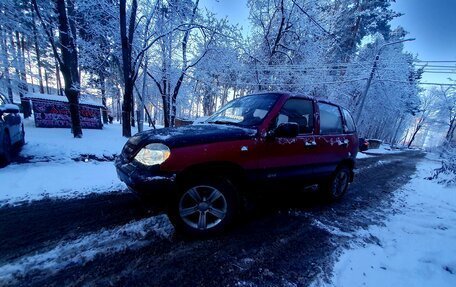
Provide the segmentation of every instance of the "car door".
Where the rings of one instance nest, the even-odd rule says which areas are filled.
[[[319,163],[315,168],[315,173],[317,177],[325,177],[334,172],[338,164],[349,155],[350,140],[344,132],[344,124],[342,115],[339,107],[330,103],[322,102],[317,102],[318,114],[318,135],[316,138],[316,142],[318,147]]]
[[[261,179],[273,180],[288,179],[303,179],[312,177],[313,165],[318,162],[318,158],[314,153],[316,146],[314,131],[315,124],[314,109],[314,103],[311,99],[297,98],[290,98],[285,102],[277,116],[272,121],[269,129],[271,133],[276,127],[282,123],[293,122],[299,124],[299,133],[297,137],[293,138],[288,138],[278,137],[273,135],[266,138],[261,146],[261,155],[259,160],[260,174]]]

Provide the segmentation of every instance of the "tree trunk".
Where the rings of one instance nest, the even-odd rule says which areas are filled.
[[[49,85],[49,81],[47,69],[45,67],[44,71],[45,83],[46,89],[46,93],[48,94],[52,93],[50,91]]]
[[[15,41],[13,33],[11,36],[12,49],[15,56],[14,65],[16,72],[18,83],[19,96],[21,101],[21,104],[23,108],[24,117],[27,118],[31,115],[30,103],[24,99],[24,96],[28,91],[25,69],[25,61],[24,48],[22,47],[24,43],[21,39],[19,32],[15,31]]]
[[[400,129],[402,125],[402,123],[404,119],[404,115],[403,114],[400,118],[399,122],[397,126],[394,134],[392,139],[392,143],[394,146],[397,142],[397,136]]]
[[[131,102],[131,127],[135,127],[135,103],[134,90],[132,95]],[[133,85],[134,87],[134,82]]]
[[[169,96],[167,88],[168,86],[165,78],[163,85],[162,103],[163,105],[163,117],[164,127],[170,127],[170,109]]]
[[[20,40],[21,46],[20,44],[21,52],[21,85],[20,90],[22,90],[24,94],[27,94],[29,90],[28,89],[27,79],[26,75],[25,52],[25,40],[24,35],[21,35]],[[21,100],[21,106],[22,104],[24,118],[27,118],[31,116],[31,105],[29,100],[22,97]]]
[[[8,59],[8,57],[7,36],[3,31],[2,36],[3,40],[2,43],[2,54],[3,54],[2,58],[2,62],[4,69],[4,74],[7,84],[7,89],[8,97],[12,103],[13,101],[13,94],[11,84],[11,80],[9,71],[9,67],[10,65]]]
[[[32,66],[31,54],[30,49],[27,49],[27,60],[28,66],[30,73],[30,79],[32,87],[32,93],[35,93],[35,86],[33,77]]]
[[[31,10],[32,14],[32,26],[34,42],[36,57],[37,67],[38,71],[39,85],[40,93],[44,94],[44,89],[42,72],[41,57],[38,41],[38,36],[36,24],[35,19],[35,15],[33,6]]]
[[[102,119],[104,124],[107,124],[108,122],[108,117],[107,110],[108,110],[106,102],[106,82],[105,77],[102,72],[100,76],[100,87],[102,98],[102,104],[104,108],[103,107],[102,114]]]
[[[61,55],[62,57],[60,65],[60,69],[64,78],[65,84],[64,92],[69,102],[73,136],[76,138],[82,138],[82,130],[80,121],[79,108],[80,81],[78,69],[78,57],[77,53],[75,29],[73,19],[68,19],[68,16],[74,13],[73,5],[71,1],[68,2],[68,13],[65,0],[55,0],[58,14],[58,19],[59,35]]]
[[[456,116],[450,120],[450,123],[449,128],[447,132],[446,137],[447,142],[449,142],[453,141],[456,127]]]
[[[419,130],[421,129],[422,125],[418,124],[415,130],[412,135],[411,139],[408,144],[408,147],[409,149],[415,139],[416,136]]]
[[[117,121],[121,123],[122,121],[121,102],[120,104],[120,94],[119,94],[116,101],[117,105],[116,111],[117,111],[116,115],[117,117]]]
[[[120,0],[120,37],[121,37],[123,73],[125,87],[122,108],[122,135],[126,137],[131,137],[131,118],[133,98],[133,93],[135,72],[131,70],[135,68],[131,66],[132,54],[132,45],[133,41],[136,18],[137,4],[137,0],[132,0],[130,19],[128,30],[128,36],[127,33],[126,4],[126,0]]]
[[[145,104],[147,91],[147,72],[146,72],[148,68],[148,57],[146,56],[145,58],[143,72],[142,94],[142,96],[141,100],[138,96],[138,108],[139,112],[138,117],[139,118],[138,123],[138,132],[142,132],[143,131],[144,113],[144,112],[146,108]],[[149,121],[151,120],[149,114]],[[139,92],[138,95],[139,97]]]
[[[60,73],[60,66],[56,60],[55,62],[56,80],[57,91],[57,95],[63,96],[62,93],[63,88],[62,87]]]

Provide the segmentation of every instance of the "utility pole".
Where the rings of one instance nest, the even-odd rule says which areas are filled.
[[[384,47],[395,44],[402,43],[408,41],[412,41],[416,39],[414,38],[408,38],[410,39],[406,39],[388,43],[382,45],[379,49],[376,55],[370,74],[367,82],[363,92],[361,96],[361,102],[357,112],[355,120],[357,125],[359,122],[366,98],[369,89],[375,72],[380,55]]]

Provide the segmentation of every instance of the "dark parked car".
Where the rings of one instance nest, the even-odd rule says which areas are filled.
[[[330,102],[299,95],[284,93],[265,93],[246,96],[232,101],[210,117],[203,124],[174,128],[151,130],[139,133],[129,139],[116,161],[118,175],[130,188],[141,194],[154,193],[167,194],[170,200],[168,214],[172,222],[178,230],[195,235],[205,235],[220,231],[230,222],[240,209],[244,193],[252,190],[245,186],[257,186],[264,184],[296,182],[302,184],[320,184],[322,190],[329,199],[336,200],[344,195],[349,184],[353,179],[353,170],[358,149],[358,139],[354,122],[348,111]]]
[[[25,142],[25,134],[21,116],[20,115],[20,111],[18,106],[11,103],[4,95],[0,94],[0,166],[6,165],[10,162],[14,152],[15,152],[16,148],[21,147]]]
[[[361,152],[365,151],[369,149],[369,141],[367,139],[363,138],[359,138],[359,151]]]

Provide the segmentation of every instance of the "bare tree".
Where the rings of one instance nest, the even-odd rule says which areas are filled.
[[[437,112],[436,105],[436,94],[431,91],[422,95],[422,100],[419,112],[415,118],[415,122],[412,128],[412,133],[411,138],[408,143],[408,149],[412,145],[417,135],[422,129]]]
[[[73,1],[55,0],[55,7],[58,14],[58,22],[59,42],[55,43],[52,29],[44,19],[38,6],[36,0],[32,0],[35,11],[41,23],[49,41],[54,55],[65,82],[64,91],[69,103],[70,114],[72,127],[72,133],[75,138],[81,138],[83,134],[80,121],[79,108],[80,84],[80,78],[78,66],[78,55],[76,43],[76,29],[74,17],[75,9]]]
[[[162,101],[165,127],[170,127],[174,126],[174,122],[177,114],[177,99],[184,80],[189,70],[197,65],[206,55],[210,49],[209,47],[218,31],[197,23],[196,23],[199,0],[197,0],[193,5],[188,19],[183,19],[181,23],[176,23],[174,28],[170,28],[159,36],[155,38],[153,42],[161,41],[160,45],[162,62],[161,65],[161,70],[159,74],[160,78],[149,71],[148,74],[155,83],[162,98]],[[189,57],[190,38],[192,30],[196,28],[200,29],[204,42],[204,48],[199,51],[199,55],[195,57],[190,62]],[[173,40],[178,38],[180,45],[181,61],[179,69],[175,74],[177,80],[173,83],[171,76],[172,72],[171,64],[173,60]],[[159,23],[165,23],[165,18],[174,17],[171,15],[167,15],[169,12],[167,7],[161,7],[162,12]],[[182,32],[182,34],[178,33],[172,34],[177,31]]]
[[[449,143],[455,140],[454,138],[455,134],[456,126],[456,90],[454,86],[450,86],[445,89],[441,86],[441,95],[443,114],[442,113],[443,118],[446,118],[446,122],[448,127],[445,138],[446,142]]]

